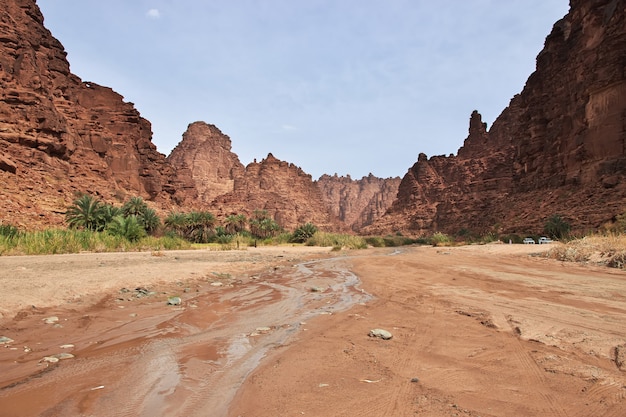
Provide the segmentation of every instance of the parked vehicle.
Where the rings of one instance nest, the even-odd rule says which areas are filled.
[[[528,238],[524,238],[523,243],[526,244],[534,244],[536,243],[533,238],[527,237]]]
[[[539,244],[547,244],[552,243],[552,240],[547,237],[540,237],[538,241]]]

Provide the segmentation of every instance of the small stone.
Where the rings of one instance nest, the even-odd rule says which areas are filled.
[[[325,290],[325,288],[321,287],[317,287],[317,286],[315,287],[311,287],[310,290],[312,292],[324,292]]]
[[[4,336],[0,336],[0,344],[7,344],[12,343],[15,341],[12,339]]]
[[[261,327],[257,327],[255,330],[256,332],[261,333],[266,333],[271,331],[271,327],[263,326]]]
[[[56,316],[52,316],[43,319],[44,323],[49,324],[53,324],[58,322],[59,320],[60,319]]]
[[[392,338],[392,334],[388,331],[383,329],[374,329],[370,330],[369,335],[371,337],[376,337],[380,338],[384,340],[388,340]]]
[[[414,376],[411,380],[412,383],[417,383],[419,382],[419,378],[415,377]]]
[[[43,362],[54,363],[55,363],[59,362],[59,358],[54,357],[50,356],[47,356],[42,359]]]
[[[64,345],[60,345],[59,348],[64,349],[70,349],[76,347],[72,344],[62,344]]]
[[[224,285],[222,282],[216,281],[217,282],[213,282],[210,284],[211,286],[220,287]]]
[[[168,305],[175,305],[175,306],[183,304],[182,303],[182,299],[179,297],[170,297],[167,302]]]
[[[76,357],[72,354],[68,353],[59,353],[57,354],[51,355],[52,358],[56,358],[59,360],[70,359]]]

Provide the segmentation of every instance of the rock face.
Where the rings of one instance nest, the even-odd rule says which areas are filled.
[[[3,185],[0,191],[0,198],[3,202],[3,217],[14,223],[32,226],[39,224],[54,224],[60,222],[67,203],[72,200],[77,192],[96,193],[109,200],[124,199],[129,193],[151,199],[169,200],[167,192],[174,193],[168,182],[175,174],[151,141],[151,126],[130,103],[123,102],[123,97],[109,88],[81,80],[70,72],[64,48],[43,25],[43,17],[34,0],[7,0],[0,3],[0,180]]]
[[[0,221],[30,228],[62,224],[66,207],[79,193],[88,192],[116,204],[132,196],[143,196],[157,209],[187,211],[193,209],[212,210],[218,217],[233,214],[251,215],[255,210],[265,210],[281,225],[289,230],[309,221],[326,230],[384,234],[400,231],[415,234],[439,230],[454,234],[461,232],[539,232],[550,215],[560,213],[578,230],[595,229],[626,210],[626,70],[625,0],[572,0],[569,14],[555,25],[537,59],[537,67],[521,93],[515,96],[489,130],[477,111],[470,116],[468,137],[456,155],[430,157],[422,154],[403,178],[379,179],[371,175],[355,181],[349,177],[323,176],[316,182],[298,167],[271,156],[244,168],[231,149],[231,140],[214,126],[201,122],[191,123],[180,143],[167,159],[151,144],[151,124],[129,103],[110,88],[83,81],[71,73],[64,48],[43,25],[43,17],[34,0],[4,0],[0,6]]]
[[[401,179],[399,177],[383,179],[376,177],[371,174],[358,180],[352,180],[350,176],[335,176],[322,175],[316,183],[320,189],[326,204],[331,209],[331,213],[352,230],[356,232],[371,224],[385,213],[395,199]]]
[[[342,226],[337,218],[331,214],[331,210],[325,204],[321,191],[313,181],[311,176],[293,164],[276,159],[271,153],[260,162],[253,162],[247,165],[242,175],[234,178],[233,191],[217,197],[211,204],[212,211],[216,213],[219,218],[233,214],[243,214],[250,217],[255,210],[265,210],[280,225],[288,230],[292,230],[301,225],[308,222],[313,223],[323,230],[343,230]]]
[[[184,195],[197,201],[187,201],[194,204],[211,203],[216,197],[233,191],[235,178],[243,175],[244,167],[236,154],[231,151],[231,140],[216,127],[203,122],[194,122],[188,126],[187,130],[183,135],[182,141],[175,147],[167,158],[168,162],[176,168],[180,175],[191,179],[192,184]]]
[[[456,156],[427,158],[422,153],[399,185],[398,198],[384,217],[366,230],[371,234],[407,229],[415,234],[437,230],[455,234],[464,229],[477,232],[540,232],[548,216],[561,213],[578,231],[595,229],[626,210],[626,67],[625,2],[621,0],[572,0],[570,11],[565,18],[556,23],[537,59],[536,71],[530,76],[522,92],[514,98],[488,131],[478,112],[471,114],[468,137]]]

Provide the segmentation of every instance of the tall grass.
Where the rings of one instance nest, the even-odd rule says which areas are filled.
[[[580,239],[575,239],[568,242],[566,244],[557,246],[548,251],[547,256],[556,259],[563,261],[586,262],[590,262],[609,266],[622,269],[626,267],[626,235],[611,234],[604,236],[587,236]]]
[[[331,247],[336,250],[344,248],[355,249],[362,249],[367,248],[367,243],[363,237],[345,234],[338,234],[318,231],[310,238],[306,241],[305,245],[310,246]]]
[[[121,236],[115,236],[105,232],[95,232],[87,230],[65,229],[48,229],[48,230],[28,232],[19,232],[10,236],[0,235],[0,255],[32,255],[74,253],[86,251],[94,252],[157,250],[185,249],[190,247],[189,243],[181,239],[169,237],[147,237],[134,242],[129,241]]]

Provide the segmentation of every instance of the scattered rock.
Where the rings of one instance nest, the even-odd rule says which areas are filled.
[[[15,341],[12,339],[4,336],[0,336],[0,344],[7,344],[12,343]]]
[[[167,301],[167,305],[175,305],[173,306],[181,305],[182,303],[182,299],[179,297],[169,297]]]
[[[315,287],[311,287],[310,290],[312,292],[324,292],[325,290],[325,288],[316,286]]]
[[[224,285],[222,282],[216,281],[217,282],[213,282],[210,284],[211,286],[220,287]]]
[[[67,353],[58,353],[60,354],[56,354],[44,357],[41,361],[43,362],[52,363],[57,363],[61,360],[70,359],[75,357],[74,355]]]
[[[388,331],[383,329],[371,329],[369,333],[369,337],[376,337],[380,338],[384,340],[388,340],[392,338],[392,334]]]
[[[59,360],[70,359],[76,357],[72,354],[68,353],[60,353],[50,356],[56,358]]]
[[[272,328],[267,326],[263,326],[261,327],[257,327],[254,332],[251,333],[250,336],[257,336],[262,334],[266,334],[270,332],[271,332]]]
[[[411,382],[413,383],[417,383],[419,382],[419,378],[415,377],[413,377],[412,379],[411,377]]]
[[[56,316],[52,316],[43,319],[44,323],[49,324],[53,324],[58,322],[59,320],[60,319]]]
[[[64,349],[70,349],[76,347],[72,344],[62,344],[64,345],[60,345],[59,348]]]

